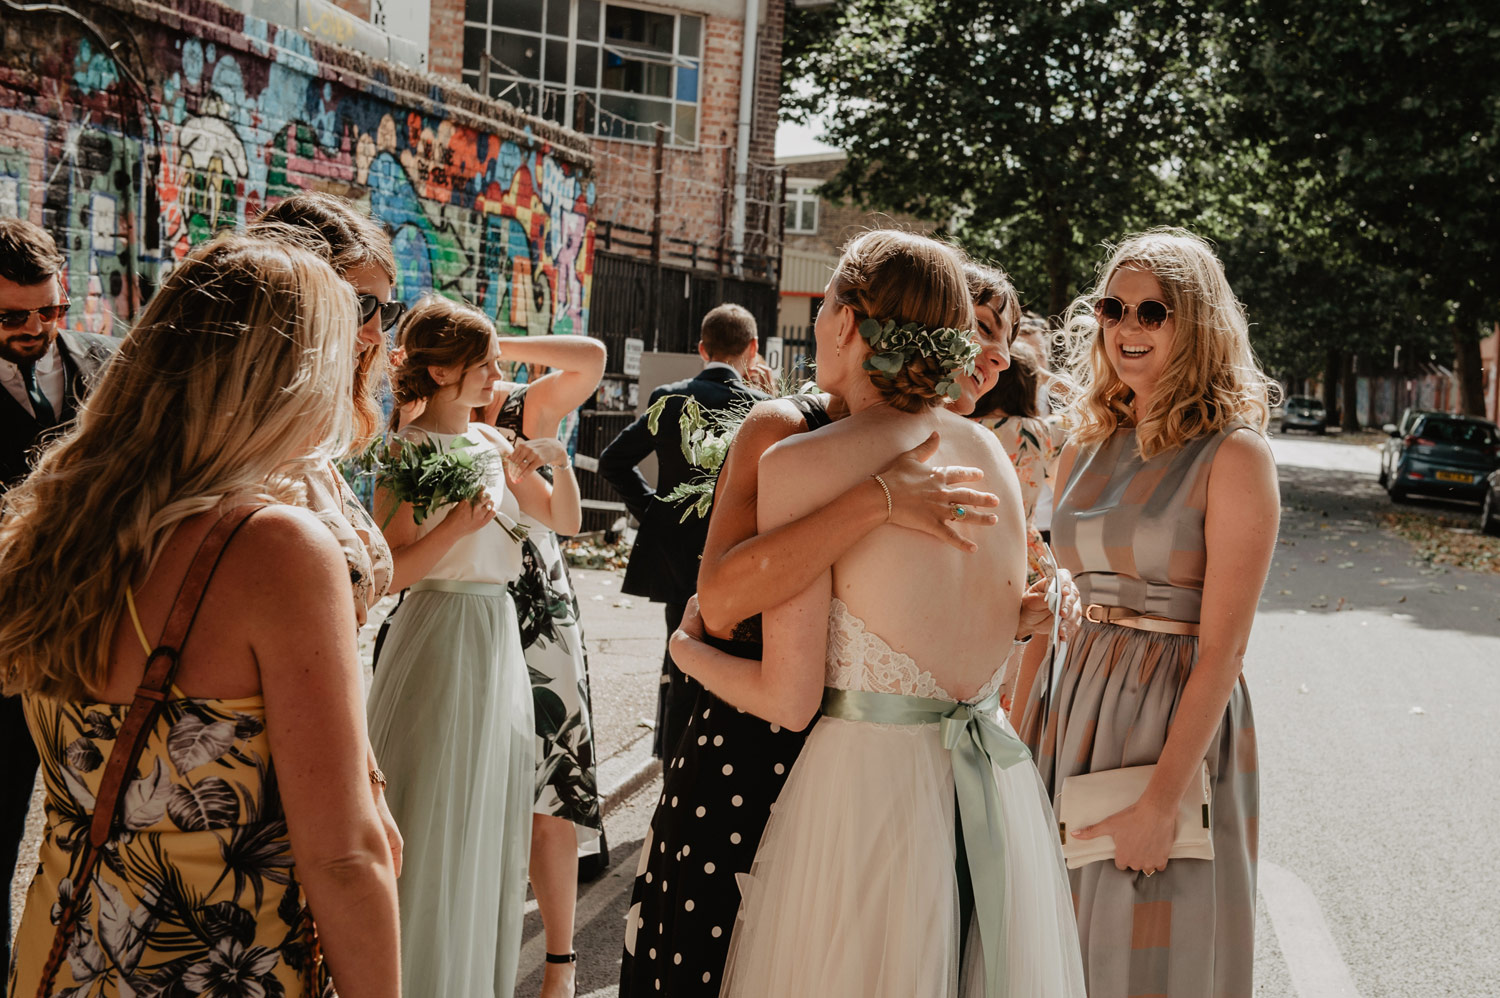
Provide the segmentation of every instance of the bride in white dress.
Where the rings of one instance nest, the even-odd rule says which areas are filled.
[[[1025,575],[1025,534],[1015,472],[993,436],[943,406],[954,366],[969,359],[964,337],[934,331],[971,328],[973,315],[957,254],[938,242],[903,232],[877,231],[852,241],[835,271],[816,325],[818,384],[849,402],[850,418],[777,444],[761,459],[759,523],[762,532],[807,514],[938,430],[942,436],[937,463],[981,468],[986,489],[1001,496],[1001,525],[970,533],[980,550],[971,554],[893,525],[876,528],[801,595],[765,614],[763,662],[695,655],[686,669],[720,697],[775,723],[800,730],[822,710],[772,815],[742,894],[721,995],[752,996],[1050,998],[1085,994],[1076,930],[1051,810],[1034,767],[998,708],[999,673],[1018,630]],[[909,331],[876,332],[888,320]]]

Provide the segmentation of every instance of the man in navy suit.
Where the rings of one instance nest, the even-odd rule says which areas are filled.
[[[64,259],[47,232],[25,220],[0,219],[0,387],[0,495],[26,477],[37,449],[66,427],[95,377],[113,352],[114,340],[86,333],[59,332],[58,324],[70,307],[60,279]],[[0,697],[0,850],[0,901],[0,968],[9,966],[10,915],[9,892],[39,760],[23,717],[19,696]]]
[[[622,592],[664,603],[668,638],[680,623],[687,603],[696,590],[698,569],[708,532],[708,518],[690,514],[683,521],[683,509],[655,498],[705,473],[689,462],[683,452],[678,422],[686,396],[694,398],[705,409],[724,409],[736,401],[761,400],[769,397],[743,381],[757,360],[757,328],[753,315],[740,305],[724,304],[710,311],[702,321],[698,351],[706,365],[696,377],[659,387],[650,394],[650,404],[669,396],[653,436],[643,415],[623,430],[600,455],[599,472],[621,495],[640,526],[622,585]],[[664,759],[673,749],[686,725],[693,698],[692,681],[677,669],[668,651],[664,658],[653,752]],[[653,490],[636,466],[652,452],[657,456],[657,487]]]

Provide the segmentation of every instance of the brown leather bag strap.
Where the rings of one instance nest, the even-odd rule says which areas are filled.
[[[180,660],[180,651],[200,608],[207,587],[229,542],[248,518],[264,506],[264,502],[240,505],[225,513],[203,538],[179,589],[158,646],[150,653],[142,681],[121,724],[101,782],[91,823],[89,840],[95,849],[101,848],[110,838],[122,788],[128,774],[134,773],[149,733],[170,691]]]

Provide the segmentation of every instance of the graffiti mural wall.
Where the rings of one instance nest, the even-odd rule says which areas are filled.
[[[50,230],[66,251],[72,326],[118,334],[178,259],[220,229],[241,225],[296,190],[325,190],[363,203],[392,233],[399,269],[396,293],[409,304],[430,289],[472,302],[494,317],[502,334],[586,333],[592,269],[594,188],[587,141],[435,80],[307,40],[303,35],[201,0],[180,0],[147,7],[114,0],[102,39],[71,18],[52,14],[5,15],[0,32],[0,214],[27,217]]]

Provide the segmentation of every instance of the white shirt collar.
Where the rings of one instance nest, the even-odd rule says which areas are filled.
[[[741,373],[738,369],[727,363],[719,361],[710,361],[704,365],[703,371],[719,368],[727,370],[732,373],[734,377],[738,379],[743,377]]]

